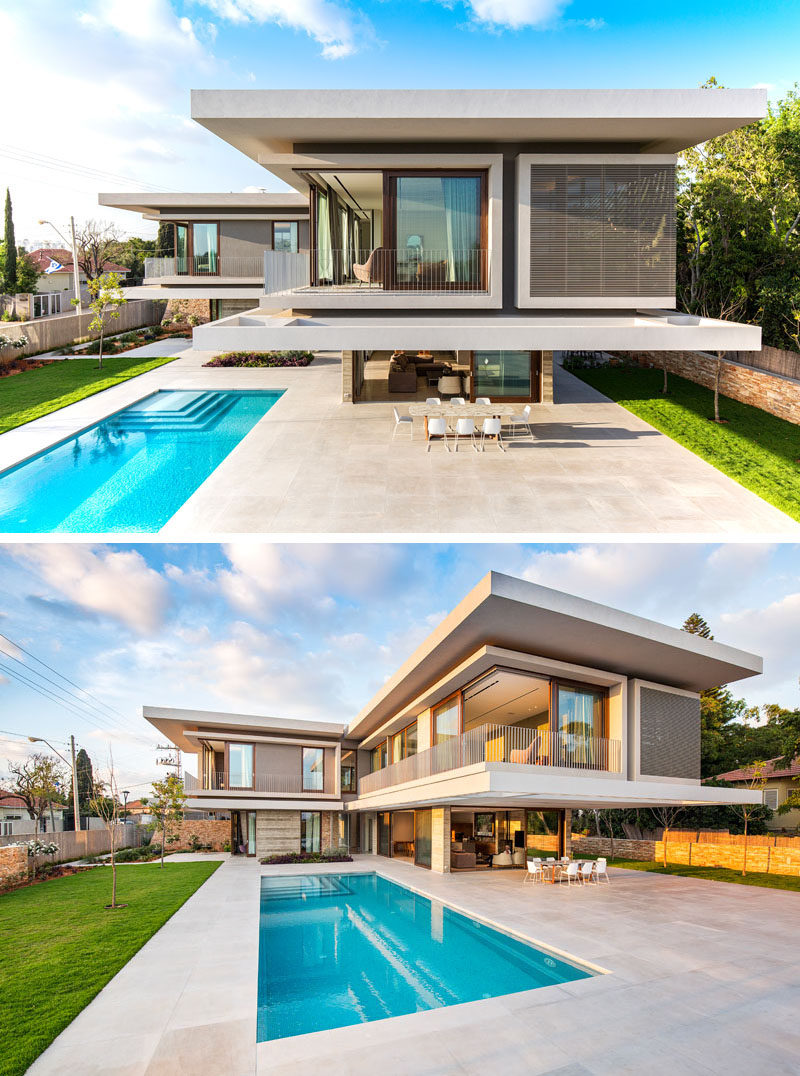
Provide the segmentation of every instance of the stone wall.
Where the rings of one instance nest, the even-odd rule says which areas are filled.
[[[13,885],[25,879],[28,874],[28,856],[26,847],[7,846],[0,848],[0,888]]]
[[[450,807],[431,809],[432,828],[431,841],[431,870],[440,873],[450,873],[451,824],[450,819]]]
[[[634,860],[651,861],[655,858],[656,841],[643,840],[613,839],[613,853],[614,857]],[[576,856],[583,854],[594,856],[603,856],[610,857],[612,853],[612,842],[610,838],[600,837],[590,837],[579,834],[571,833],[571,840],[572,854]],[[672,843],[668,842],[670,848]]]
[[[225,843],[230,843],[231,837],[231,820],[209,819],[186,819],[178,823],[171,823],[167,830],[167,836],[179,836],[179,842],[167,844],[168,850],[173,851],[189,850],[189,844],[193,835],[197,837],[198,841],[205,844],[212,844],[212,851],[222,851]],[[152,836],[152,843],[160,845],[161,841],[161,833],[157,831]]]
[[[541,398],[542,403],[552,404],[554,400],[553,389],[553,351],[542,351],[542,355]]]
[[[744,844],[703,843],[699,842],[675,842],[667,840],[667,862],[700,867],[718,867],[741,871],[744,864]],[[747,871],[796,876],[800,873],[800,848],[753,845],[747,844]],[[662,861],[664,852],[663,841],[655,842],[655,860]]]
[[[800,424],[800,381],[769,372],[740,365],[728,360],[723,360],[723,369],[720,381],[720,394],[736,400],[754,406],[795,424]],[[665,358],[668,372],[685,378],[713,390],[716,367],[716,357],[694,352],[628,352],[623,356],[645,365],[661,368]],[[721,401],[720,412],[724,419],[724,405]]]
[[[291,810],[256,811],[256,855],[260,857],[275,854],[300,852],[300,811]]]
[[[200,323],[208,323],[210,319],[210,299],[206,298],[186,299],[173,299],[168,300],[164,316],[168,318],[177,319],[183,324],[188,316],[193,315],[199,318]]]

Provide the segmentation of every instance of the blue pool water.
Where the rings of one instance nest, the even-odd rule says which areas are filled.
[[[0,532],[151,532],[159,530],[283,394],[279,391],[159,391],[0,475]]]
[[[259,957],[258,1042],[391,1017],[590,977],[591,972],[557,959],[547,953],[373,873],[364,874],[283,876],[262,878]]]

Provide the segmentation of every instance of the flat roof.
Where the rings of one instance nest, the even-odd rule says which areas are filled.
[[[296,144],[313,143],[429,141],[438,144],[449,141],[490,142],[624,142],[638,145],[640,151],[674,153],[765,116],[766,89],[693,89],[297,89],[198,89],[191,92],[191,115],[197,122],[256,161],[261,153],[290,153]]]
[[[487,644],[603,670],[690,691],[702,690],[762,673],[763,658],[663,624],[511,576],[491,571],[485,576],[382,687],[348,727],[348,735],[362,739],[481,646]]]
[[[142,709],[142,716],[184,752],[196,752],[198,746],[184,734],[204,729],[226,732],[242,728],[261,734],[277,733],[283,735],[290,735],[294,732],[339,739],[345,731],[345,724],[313,720],[280,718],[271,716],[209,711],[186,708],[157,707],[145,705]]]
[[[99,193],[98,204],[110,207],[147,213],[182,210],[224,209],[229,210],[266,211],[284,208],[309,210],[307,196],[293,192],[220,192],[216,193],[130,192]]]

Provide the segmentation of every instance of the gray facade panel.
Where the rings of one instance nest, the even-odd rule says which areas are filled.
[[[641,775],[690,779],[700,779],[700,699],[642,686],[640,696],[640,771]]]

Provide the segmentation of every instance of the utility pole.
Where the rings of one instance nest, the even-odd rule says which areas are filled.
[[[74,811],[74,829],[76,832],[80,830],[80,816],[76,762],[75,739],[74,735],[71,735],[70,740],[72,764],[73,795]]]
[[[78,261],[78,248],[77,244],[74,217],[70,216],[70,225],[72,249],[75,300],[76,298],[75,308],[78,315],[83,314],[82,305],[80,279],[80,269]]]
[[[162,745],[158,744],[156,750],[169,752],[171,756],[174,752],[174,758],[157,758],[156,764],[175,768],[177,777],[181,779],[181,754],[180,749],[172,745]]]

